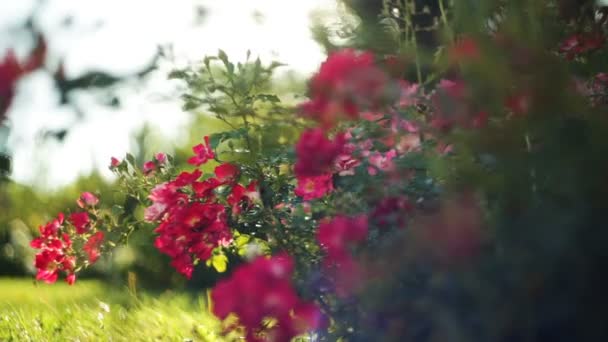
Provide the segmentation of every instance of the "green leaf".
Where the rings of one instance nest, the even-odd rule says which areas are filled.
[[[274,61],[270,64],[270,65],[268,69],[271,70],[272,70],[278,67],[284,66],[288,65],[286,64]]]
[[[135,159],[133,155],[129,153],[127,153],[125,158],[130,164],[134,166],[136,164]]]
[[[275,95],[271,94],[258,94],[254,97],[257,99],[263,101],[274,103],[279,103],[280,101],[279,97]]]
[[[111,209],[112,214],[116,216],[122,215],[124,212],[124,208],[122,206],[118,205],[113,205]]]
[[[168,78],[169,79],[186,79],[188,76],[186,71],[184,70],[173,70],[169,73]]]
[[[222,49],[219,49],[218,54],[218,58],[225,64],[229,63],[227,55]]]

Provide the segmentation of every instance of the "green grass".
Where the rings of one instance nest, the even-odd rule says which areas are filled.
[[[40,283],[36,284],[30,280],[16,279],[0,279],[0,341],[190,341],[225,341],[234,340],[234,335],[230,339],[220,336],[221,324],[209,311],[205,303],[204,294],[194,299],[191,295],[168,292],[158,295],[139,294],[135,296],[126,289],[119,289],[108,287],[97,281],[78,281],[71,287],[61,283],[50,285]]]

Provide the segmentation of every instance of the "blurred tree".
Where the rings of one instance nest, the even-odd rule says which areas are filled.
[[[79,107],[70,94],[80,91],[93,91],[106,90],[108,99],[100,99],[100,104],[112,107],[121,107],[120,98],[114,95],[111,90],[118,85],[135,80],[143,81],[146,76],[156,69],[157,64],[162,55],[161,49],[139,70],[129,74],[117,74],[103,70],[90,70],[81,75],[69,78],[65,75],[63,57],[59,57],[59,65],[55,68],[47,63],[47,50],[48,40],[54,37],[49,36],[39,28],[38,22],[44,18],[44,9],[45,1],[38,1],[28,19],[16,31],[31,36],[36,43],[24,60],[19,60],[11,48],[5,52],[0,51],[0,182],[6,179],[10,172],[11,164],[10,152],[6,146],[6,139],[9,129],[5,122],[15,94],[17,82],[28,73],[38,70],[44,70],[50,74],[59,94],[60,105],[71,106],[76,113],[83,113],[84,109]],[[70,127],[66,127],[61,129],[49,131],[44,134],[44,138],[52,138],[62,141]],[[74,21],[69,17],[63,21],[64,26],[70,26]],[[202,12],[199,17],[205,17]]]

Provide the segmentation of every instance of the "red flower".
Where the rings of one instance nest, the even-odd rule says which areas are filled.
[[[346,116],[351,119],[356,119],[360,108],[376,106],[382,99],[387,78],[386,74],[374,65],[374,56],[367,52],[359,53],[350,48],[330,54],[321,66],[318,73],[313,77],[310,84],[311,100],[301,106],[302,113],[307,116],[320,122],[324,129],[332,127],[338,118]]]
[[[373,176],[377,174],[378,170],[383,171],[392,171],[394,168],[394,164],[392,160],[396,155],[396,150],[392,149],[387,152],[383,154],[379,152],[375,152],[370,155],[368,160],[371,166],[368,169],[368,173]]]
[[[179,272],[189,278],[191,277],[195,260],[206,260],[210,258],[214,249],[219,246],[224,246],[232,240],[232,234],[226,223],[225,207],[221,204],[196,202],[188,203],[186,197],[183,201],[170,205],[170,209],[165,210],[160,225],[154,230],[158,235],[155,241],[155,247],[161,252],[173,258],[171,265]]]
[[[340,87],[349,79],[352,74],[374,67],[374,56],[368,52],[359,53],[351,49],[346,49],[329,54],[327,59],[320,67],[319,72],[311,79],[311,88],[315,91],[321,92],[326,91],[330,91]]]
[[[234,182],[237,178],[239,174],[239,169],[235,165],[228,163],[224,163],[224,164],[217,166],[214,171],[216,175],[218,181],[222,183],[230,183]]]
[[[205,163],[209,160],[215,157],[214,153],[210,146],[209,140],[209,136],[204,136],[204,144],[199,144],[193,147],[192,149],[195,154],[196,155],[188,159],[188,163],[195,166],[199,166]]]
[[[190,173],[188,172],[181,172],[172,183],[176,186],[178,187],[182,187],[193,184],[196,181],[201,177],[202,173],[200,170],[197,169]]]
[[[262,332],[272,341],[290,341],[293,337],[312,329],[320,328],[324,321],[322,313],[317,306],[312,303],[302,301],[297,295],[291,284],[291,279],[293,272],[293,262],[288,255],[281,255],[270,258],[260,256],[252,262],[236,269],[230,278],[222,280],[214,287],[211,293],[214,314],[224,320],[231,312],[238,316],[240,325],[245,328],[247,341],[258,341],[258,333]],[[272,318],[276,320],[278,324],[271,328],[264,328],[263,319]]]
[[[339,134],[333,141],[328,139],[322,129],[317,128],[315,129],[310,129],[302,133],[298,142],[295,147],[296,151],[297,159],[295,166],[295,172],[298,177],[306,177],[317,176],[327,172],[331,169],[336,158],[343,152],[345,145],[344,134]]]
[[[242,209],[241,205],[244,205],[244,207],[249,208],[252,204],[252,203],[260,198],[260,193],[256,190],[257,186],[257,182],[252,181],[246,188],[239,184],[235,184],[232,188],[231,192],[227,199],[228,204],[232,206],[232,214],[239,214]]]
[[[300,197],[306,201],[321,198],[334,189],[333,184],[332,174],[323,174],[323,175],[312,177],[297,177],[298,184],[295,190],[295,194]]]
[[[88,230],[90,222],[90,220],[89,216],[87,212],[78,212],[76,213],[72,213],[70,216],[70,221],[74,226],[76,230],[77,234],[83,234]]]
[[[94,206],[98,204],[99,200],[96,196],[89,192],[83,192],[77,201],[78,206],[82,208],[85,208],[85,206]]]
[[[100,255],[100,251],[99,249],[103,241],[104,237],[103,232],[99,231],[90,237],[84,245],[83,250],[87,253],[89,262],[91,264],[95,263],[98,259]]]

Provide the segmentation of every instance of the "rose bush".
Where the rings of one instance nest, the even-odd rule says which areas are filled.
[[[605,55],[606,8],[600,8],[593,18],[585,17],[558,30],[551,21],[565,22],[550,1],[548,5],[495,1],[492,6],[476,8],[465,2],[441,11],[447,42],[437,54],[429,79],[405,80],[395,72],[395,56],[348,47],[331,52],[309,83],[309,100],[293,107],[268,91],[275,63],[265,67],[259,60],[233,64],[222,50],[217,56],[207,57],[199,67],[172,72],[171,77],[184,81],[190,90],[183,96],[186,110],[203,107],[234,129],[207,136],[196,146],[185,170],[174,164],[173,158],[160,152],[140,168],[129,154],[122,160],[112,158],[110,167],[118,177],[117,188],[144,210],[140,216],[122,206],[99,203],[94,195],[85,192],[78,201],[80,209],[43,225],[31,246],[40,250],[36,258],[37,279],[54,283],[61,273],[71,285],[80,269],[92,264],[136,230],[148,229],[156,235],[155,248],[171,258],[171,267],[188,278],[202,264],[228,274],[211,291],[213,312],[226,322],[226,330],[241,330],[247,340],[287,341],[306,332],[311,339],[360,341],[383,340],[554,340],[605,336],[599,315],[585,310],[606,309],[584,294],[597,294],[605,283],[593,274],[607,257],[602,250],[608,234],[601,231],[605,209],[608,119],[605,115],[606,77],[592,63],[597,54]],[[406,28],[396,34],[406,58],[415,43]],[[413,13],[392,4],[387,17],[406,20]],[[241,261],[234,268],[228,261],[237,258]],[[421,67],[415,62],[403,68]]]

